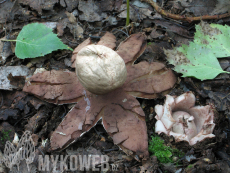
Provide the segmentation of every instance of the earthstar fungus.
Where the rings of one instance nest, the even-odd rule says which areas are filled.
[[[124,83],[126,79],[127,74],[126,67],[124,61],[116,52],[109,48],[105,46],[101,45],[88,45],[80,50],[77,55],[75,62],[75,69],[77,76],[79,80],[83,86],[85,88],[92,93],[101,95],[110,92],[115,89],[121,87]]]
[[[155,132],[159,134],[164,133],[167,135],[174,137],[176,142],[187,141],[191,146],[207,138],[212,138],[216,136],[212,133],[215,126],[213,122],[214,116],[214,112],[210,105],[202,106],[195,106],[195,95],[191,92],[187,92],[177,97],[175,97],[168,95],[166,95],[165,105],[155,105],[156,117],[157,121],[155,125]]]
[[[112,91],[105,94],[97,95],[90,92],[81,85],[80,80],[74,72],[64,71],[56,71],[54,70],[36,74],[31,77],[24,87],[23,90],[51,103],[58,104],[77,103],[69,112],[51,136],[51,150],[57,150],[64,149],[89,130],[101,119],[104,127],[107,132],[112,138],[114,142],[118,146],[129,155],[136,156],[139,158],[144,158],[148,157],[148,143],[147,130],[145,120],[145,115],[139,103],[135,97],[150,99],[156,98],[169,92],[176,82],[176,78],[172,71],[166,68],[164,64],[156,62],[150,63],[144,61],[134,64],[135,60],[143,53],[147,45],[145,36],[142,32],[132,35],[121,43],[115,52],[123,59],[126,67],[127,75],[126,79],[123,85],[113,89]],[[107,32],[98,43],[98,45],[103,45],[115,50],[116,44],[116,37],[112,34]],[[86,46],[92,44],[90,39],[87,39],[74,50],[72,58],[73,67],[75,66],[77,55]]]

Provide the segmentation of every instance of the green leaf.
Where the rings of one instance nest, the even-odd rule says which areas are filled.
[[[71,48],[61,42],[57,35],[53,33],[51,29],[47,27],[43,24],[35,23],[25,25],[19,34],[16,41],[16,46],[15,53],[18,58],[22,59],[29,58],[33,58],[46,55],[46,54],[50,53],[55,50],[62,49],[67,49],[72,50]]]
[[[225,25],[225,26],[214,24],[209,25],[209,24],[202,22],[198,25],[196,25],[196,32],[194,37],[194,41],[189,43],[189,45],[183,45],[180,47],[176,47],[172,50],[164,50],[165,53],[169,62],[175,66],[174,70],[184,75],[181,77],[194,77],[201,80],[211,79],[215,78],[218,74],[223,73],[228,73],[230,72],[223,71],[217,59],[218,58],[230,56],[230,37],[229,35],[230,31],[230,27]]]

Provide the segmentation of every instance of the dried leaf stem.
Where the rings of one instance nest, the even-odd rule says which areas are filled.
[[[129,16],[129,0],[127,0],[127,13],[126,22],[126,26],[128,26],[130,21]]]

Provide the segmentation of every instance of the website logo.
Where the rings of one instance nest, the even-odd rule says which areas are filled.
[[[19,171],[19,165],[22,160],[25,160],[26,162],[28,171],[30,172],[30,169],[29,164],[33,162],[35,155],[35,147],[31,136],[31,132],[29,131],[25,131],[16,147],[9,141],[7,141],[5,145],[3,161],[8,168],[12,171],[13,166],[16,165]]]
[[[108,171],[110,167],[109,166],[109,157],[106,155],[58,155],[45,155],[45,157],[41,155],[39,155],[39,160],[38,171],[45,171],[54,172],[58,170],[62,172],[63,171],[90,171],[88,170],[97,171]]]
[[[94,155],[89,154],[85,155],[38,155],[38,164],[37,171],[46,171],[50,172],[59,170],[62,171],[90,171],[88,170],[97,171],[108,171],[110,168],[109,162],[110,158],[106,155]],[[4,162],[6,166],[12,171],[13,168],[16,164],[18,171],[20,170],[19,166],[21,161],[25,160],[27,167],[29,173],[32,167],[30,165],[33,161],[35,157],[35,148],[34,143],[32,139],[30,131],[25,131],[21,138],[19,142],[16,146],[9,141],[6,142],[4,152],[3,160],[0,160],[0,163]],[[118,170],[118,164],[111,164],[113,172]]]

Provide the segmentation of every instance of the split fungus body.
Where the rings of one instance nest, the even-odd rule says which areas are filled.
[[[99,95],[106,94],[117,88],[121,87],[124,83],[126,79],[127,75],[127,72],[126,67],[124,61],[116,52],[109,48],[105,46],[99,45],[90,45],[81,49],[77,55],[75,64],[76,68],[76,73],[80,82],[86,89],[92,93]]]
[[[187,141],[191,146],[196,144],[199,142],[215,137],[216,135],[212,134],[215,126],[214,119],[214,112],[210,105],[202,106],[195,106],[195,99],[196,101],[195,95],[191,92],[187,92],[177,97],[175,97],[168,95],[166,95],[165,105],[156,105],[155,107],[156,117],[157,121],[155,125],[155,132],[159,134],[164,133],[169,136],[173,136],[176,142]]]

